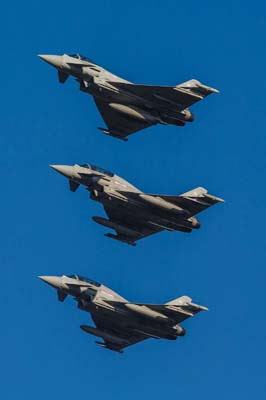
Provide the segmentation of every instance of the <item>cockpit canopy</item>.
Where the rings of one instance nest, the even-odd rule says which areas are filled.
[[[69,278],[83,281],[93,285],[97,287],[101,286],[101,284],[95,281],[89,279],[83,276],[79,275],[68,275]]]
[[[111,177],[115,176],[114,175],[113,173],[100,167],[94,166],[96,165],[88,164],[81,164],[80,167],[91,169],[97,172],[107,175]]]
[[[69,57],[72,57],[77,59],[80,60],[95,64],[92,60],[85,56],[78,54],[69,54]]]

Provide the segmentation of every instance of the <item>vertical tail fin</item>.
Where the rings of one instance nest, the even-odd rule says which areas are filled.
[[[193,314],[203,310],[208,312],[208,308],[194,303],[192,303],[192,298],[191,298],[188,296],[182,296],[180,297],[175,299],[169,302],[165,303],[166,306],[175,306],[180,307],[186,310],[189,310],[189,312],[193,312]]]
[[[180,305],[184,305],[188,303],[191,303],[192,299],[188,296],[182,296],[177,298],[173,300],[164,304],[169,305],[174,305],[178,306]]]
[[[194,79],[191,79],[176,86],[176,87],[192,93],[201,97],[205,97],[210,94],[213,93],[218,93],[220,92],[216,89],[205,85],[198,81]]]

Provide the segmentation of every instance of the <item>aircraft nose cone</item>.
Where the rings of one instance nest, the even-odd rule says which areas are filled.
[[[59,289],[61,286],[61,278],[56,276],[39,276],[39,280],[40,279],[46,283],[57,289]]]
[[[38,55],[39,59],[40,58],[49,64],[57,68],[60,68],[62,65],[62,56],[54,55]]]
[[[72,166],[62,165],[50,165],[50,167],[64,176],[68,178],[71,178],[73,174],[73,168]]]

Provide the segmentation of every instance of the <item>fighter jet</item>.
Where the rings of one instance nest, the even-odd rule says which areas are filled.
[[[164,230],[173,231],[189,232],[200,227],[200,223],[195,217],[195,215],[218,202],[223,202],[223,200],[208,193],[206,189],[199,187],[183,194],[177,196],[173,195],[150,194],[144,193],[125,180],[111,172],[91,164],[76,164],[72,166],[62,165],[51,165],[52,168],[67,178],[69,181],[71,191],[75,192],[80,185],[84,185],[90,193],[90,198],[103,204],[106,213],[109,219],[97,216],[91,218],[97,223],[115,230],[117,234],[108,233],[104,236],[135,246],[137,240],[141,239]]]
[[[78,54],[64,55],[39,55],[39,57],[57,69],[58,73],[59,82],[63,83],[67,80],[69,76],[73,76],[78,82],[80,86],[80,90],[93,96],[95,103],[107,126],[103,128],[98,128],[106,134],[117,138],[126,141],[128,136],[140,130],[156,124],[183,126],[188,122],[192,122],[195,119],[188,107],[201,100],[212,93],[218,93],[218,90],[205,85],[194,79],[187,81],[176,86],[166,86],[135,84],[119,77],[111,73],[88,58]]]
[[[99,283],[79,275],[59,276],[40,276],[39,278],[53,287],[57,290],[59,301],[64,301],[69,294],[77,301],[79,309],[89,312],[96,326],[81,325],[80,327],[83,331],[101,338],[103,342],[96,341],[97,344],[104,348],[122,353],[124,348],[150,338],[175,340],[180,336],[184,336],[186,332],[184,328],[179,324],[188,318],[193,316],[203,310],[208,310],[207,308],[193,303],[191,298],[187,296],[180,297],[164,304],[146,304],[129,302],[125,299],[109,288]]]

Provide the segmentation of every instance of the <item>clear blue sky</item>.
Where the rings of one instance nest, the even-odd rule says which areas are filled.
[[[0,137],[1,203],[0,263],[1,267],[1,352],[0,375],[2,398],[35,400],[84,398],[117,399],[203,398],[207,400],[262,398],[265,391],[265,195],[265,88],[265,6],[264,2],[230,1],[170,1],[82,1],[6,2],[1,9],[1,133]],[[197,120],[184,128],[157,126],[133,135],[127,144],[108,137],[95,129],[103,124],[90,96],[80,92],[77,83],[70,79],[65,85],[58,84],[55,70],[36,57],[38,53],[59,54],[81,52],[117,74],[137,83],[174,85],[192,78],[219,89],[222,94],[211,96],[192,108]],[[200,185],[227,201],[201,214],[202,228],[190,235],[163,233],[144,240],[132,248],[104,237],[105,228],[91,222],[92,215],[104,215],[101,206],[89,200],[84,188],[72,195],[65,180],[48,167],[53,163],[71,164],[77,162],[92,162],[114,171],[147,192],[178,194]],[[160,303],[185,294],[211,309],[184,323],[189,334],[176,342],[150,340],[128,349],[123,356],[101,349],[94,344],[94,338],[79,330],[79,325],[89,323],[89,315],[76,309],[73,301],[57,302],[55,292],[37,279],[38,275],[79,273],[103,282],[131,301]]]

